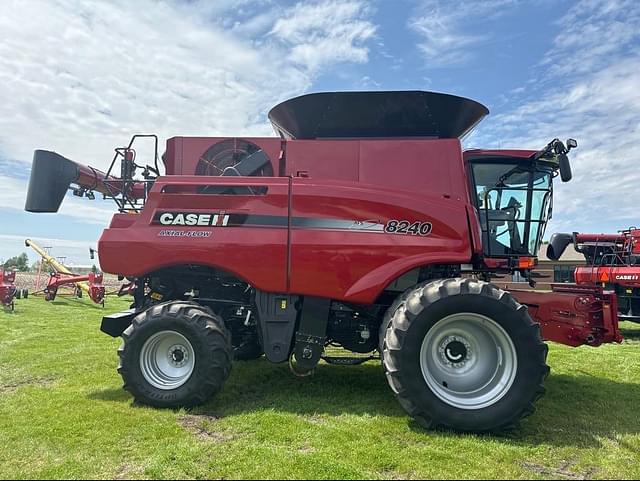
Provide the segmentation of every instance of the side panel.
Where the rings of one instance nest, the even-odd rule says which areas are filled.
[[[104,231],[99,243],[100,261],[105,272],[134,277],[142,275],[160,268],[183,264],[201,264],[223,269],[236,275],[262,290],[270,292],[287,292],[287,280],[289,178],[168,177],[156,180],[145,206],[134,222],[125,223],[120,220]],[[217,225],[160,225],[158,219],[161,213],[188,213],[218,216]],[[232,195],[197,193],[202,186],[219,187],[249,186],[267,188],[265,194],[247,195]],[[225,226],[225,215],[229,216]]]
[[[386,286],[396,277],[418,266],[439,263],[468,263],[472,255],[465,203],[429,193],[415,194],[368,185],[343,182],[315,182],[311,179],[296,179],[292,181],[292,215],[290,289],[297,294],[339,299],[356,303],[372,303]],[[391,221],[406,221],[410,223],[431,223],[431,228],[426,235],[406,233],[386,233],[385,226]]]

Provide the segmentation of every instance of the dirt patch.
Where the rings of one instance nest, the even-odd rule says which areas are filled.
[[[47,377],[45,378],[28,378],[12,382],[8,382],[0,385],[0,394],[9,394],[13,393],[19,389],[19,388],[32,386],[41,387],[49,387],[56,379],[51,377]]]
[[[219,418],[211,415],[184,415],[179,420],[180,425],[195,435],[200,439],[218,443],[222,443],[231,441],[237,437],[228,432],[218,431],[213,428]]]
[[[567,461],[556,468],[547,467],[533,463],[523,463],[524,468],[537,474],[551,477],[555,479],[584,480],[588,480],[592,479],[596,469],[590,469],[583,473],[576,473],[570,470],[573,465]]]
[[[120,467],[115,475],[113,479],[117,480],[140,479],[140,471],[135,465],[129,464],[125,464]]]
[[[379,472],[378,474],[381,479],[396,480],[418,479],[422,479],[415,475],[415,473],[411,472],[407,474],[402,474],[394,470],[390,469],[386,469]]]
[[[307,454],[311,454],[315,452],[315,448],[306,442],[304,445],[303,445],[299,448],[297,450],[298,453],[306,455]]]
[[[319,415],[315,415],[306,416],[305,418],[310,424],[317,425],[323,425],[327,424],[327,419]]]

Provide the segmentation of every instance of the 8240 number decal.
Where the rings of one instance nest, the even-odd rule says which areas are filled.
[[[429,222],[411,222],[404,220],[389,220],[385,226],[385,232],[395,234],[428,236],[432,231],[432,224]]]

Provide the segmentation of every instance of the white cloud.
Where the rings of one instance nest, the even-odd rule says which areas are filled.
[[[418,45],[430,67],[442,67],[463,63],[471,58],[473,48],[489,39],[489,34],[468,34],[468,25],[491,18],[495,18],[504,13],[506,8],[514,4],[517,0],[423,0],[417,12],[409,21],[409,27],[422,38]]]
[[[290,46],[290,57],[295,63],[304,67],[306,71],[314,72],[321,68],[336,62],[355,62],[362,63],[368,61],[368,49],[365,43],[374,37],[377,28],[367,19],[371,12],[365,1],[359,0],[324,0],[326,1],[300,2],[282,18],[276,22],[271,31],[272,36]]]

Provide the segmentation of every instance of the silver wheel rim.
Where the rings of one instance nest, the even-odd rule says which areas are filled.
[[[517,356],[515,347],[510,337],[502,327],[490,318],[476,313],[458,313],[444,318],[431,327],[425,336],[422,345],[420,355],[421,368],[424,379],[431,390],[439,399],[450,405],[460,409],[471,410],[481,409],[495,404],[507,394],[514,382],[517,371]]]
[[[148,339],[143,346],[140,355],[140,367],[142,374],[146,381],[156,388],[163,390],[171,390],[176,389],[185,384],[192,375],[195,364],[195,354],[192,346],[185,336],[175,331],[163,331],[155,334]]]

